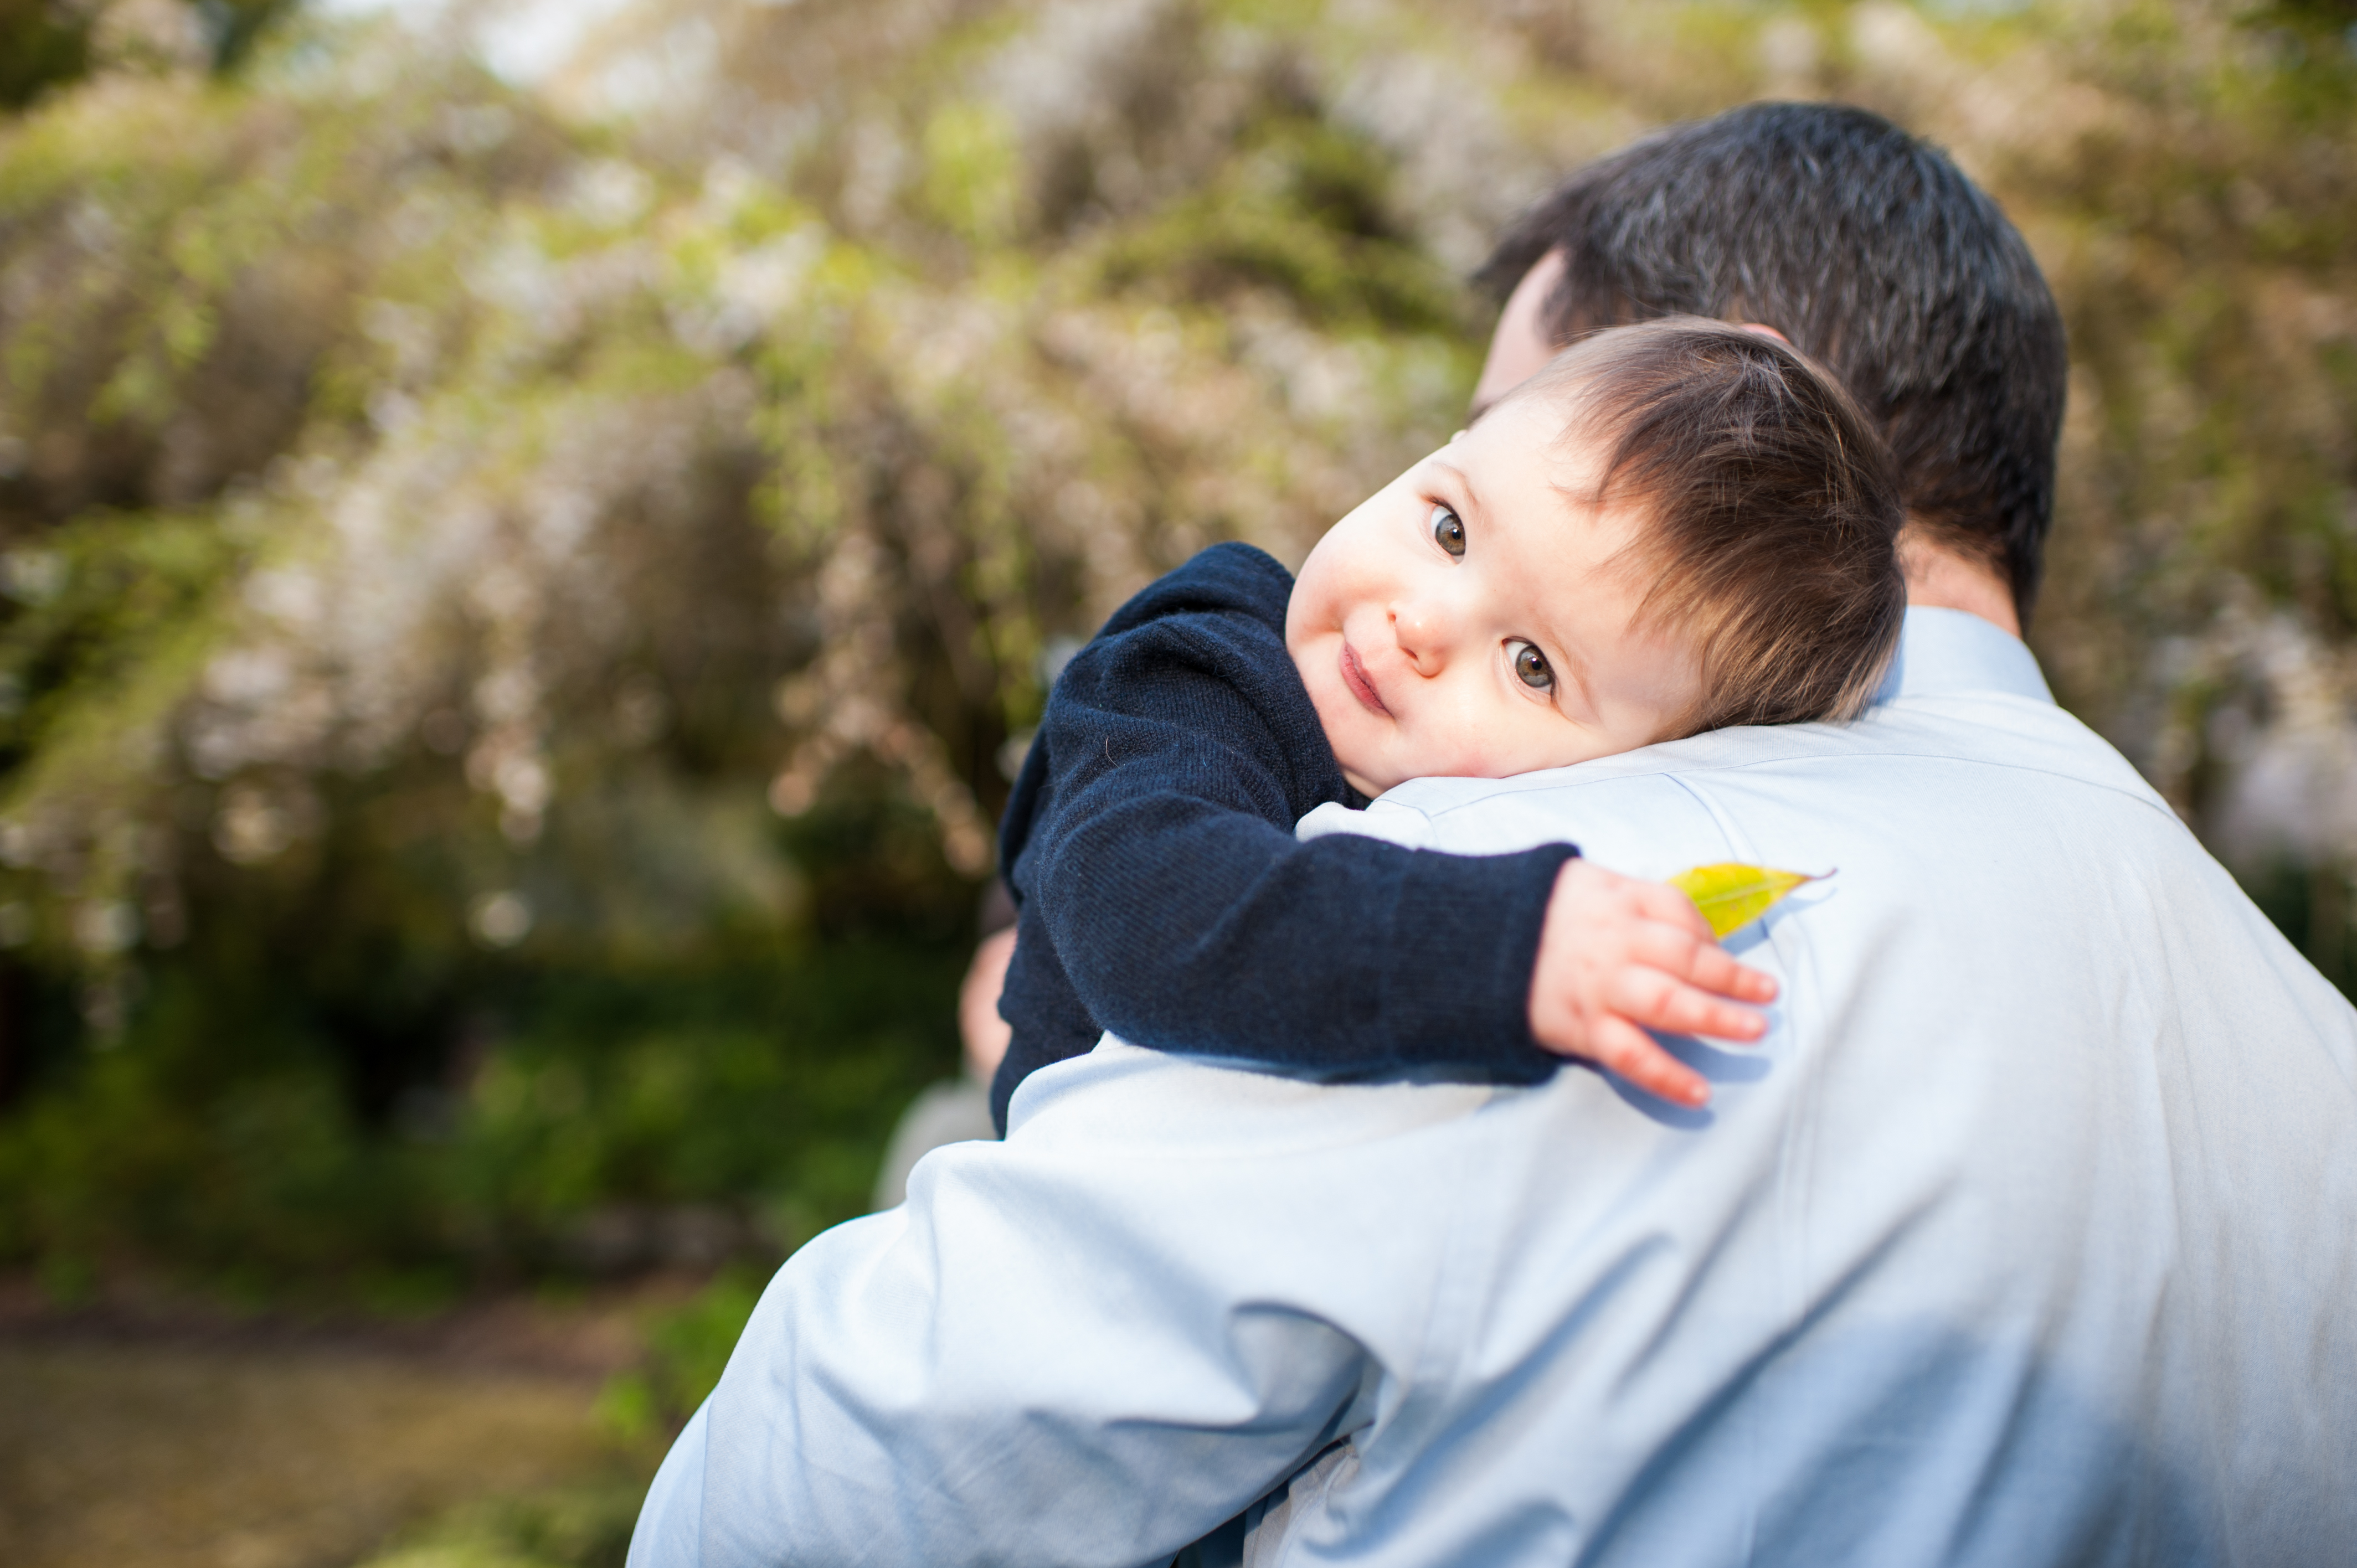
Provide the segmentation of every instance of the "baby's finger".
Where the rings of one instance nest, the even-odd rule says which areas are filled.
[[[1677,1061],[1641,1029],[1623,1018],[1606,1016],[1597,1020],[1590,1033],[1591,1056],[1598,1064],[1638,1087],[1674,1103],[1695,1107],[1706,1104],[1710,1097],[1709,1086],[1699,1075]]]
[[[1780,990],[1775,980],[1762,972],[1738,962],[1714,942],[1697,945],[1692,955],[1691,963],[1681,976],[1702,989],[1746,1002],[1763,1004],[1773,1000]]]
[[[1641,929],[1631,942],[1630,954],[1637,961],[1712,992],[1741,1001],[1761,1004],[1773,1000],[1779,989],[1771,977],[1736,961],[1708,936],[1697,939],[1689,933],[1655,921]]]
[[[1648,918],[1677,927],[1701,940],[1715,942],[1716,935],[1689,896],[1675,888],[1661,883],[1639,883],[1635,885],[1639,908]]]
[[[1703,1035],[1736,1041],[1754,1041],[1766,1033],[1766,1020],[1749,1009],[1714,996],[1658,970],[1633,965],[1616,973],[1604,999],[1608,1007],[1634,1024],[1672,1033]]]

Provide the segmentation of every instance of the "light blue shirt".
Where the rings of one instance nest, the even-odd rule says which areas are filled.
[[[1729,943],[1785,987],[1760,1048],[1674,1043],[1717,1087],[1707,1112],[1677,1111],[1578,1066],[1534,1090],[1441,1083],[1325,1086],[1120,1044],[1037,1073],[1016,1097],[1008,1140],[942,1148],[918,1165],[905,1206],[826,1232],[777,1274],[716,1391],[667,1458],[642,1514],[630,1564],[1156,1564],[1255,1502],[1243,1560],[1293,1564],[2324,1564],[2357,1559],[2357,1014],[2287,945],[2127,764],[2053,703],[2021,645],[1967,616],[1911,611],[1895,695],[1858,724],[1725,731],[1540,776],[1412,782],[1361,813],[1317,812],[1302,832],[1356,831],[1454,852],[1500,852],[1569,836],[1601,864],[1642,875],[1727,859],[1836,873]]]

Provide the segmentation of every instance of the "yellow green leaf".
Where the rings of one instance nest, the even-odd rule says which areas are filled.
[[[1668,878],[1668,883],[1692,897],[1717,936],[1722,939],[1755,920],[1793,889],[1833,873],[1809,875],[1749,865],[1728,863],[1695,867]]]

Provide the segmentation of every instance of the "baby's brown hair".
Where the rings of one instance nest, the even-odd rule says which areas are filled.
[[[1585,504],[1635,502],[1650,518],[1628,567],[1657,574],[1637,612],[1640,626],[1678,628],[1693,639],[1700,658],[1702,697],[1674,732],[1857,717],[1878,690],[1897,644],[1907,597],[1895,542],[1904,512],[1894,465],[1882,438],[1832,374],[1778,338],[1701,317],[1674,317],[1586,336],[1501,402],[1541,398],[1567,408],[1566,432],[1601,440],[1608,456],[1594,492],[1572,498]]]

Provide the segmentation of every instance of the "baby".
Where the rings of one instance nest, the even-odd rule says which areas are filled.
[[[1000,1006],[1014,1033],[992,1091],[996,1117],[1030,1070],[1090,1049],[1106,1029],[1135,1044],[1352,1077],[1433,1067],[1531,1083],[1577,1056],[1674,1102],[1699,1106],[1708,1088],[1644,1030],[1756,1040],[1774,983],[1727,956],[1684,894],[1591,866],[1567,843],[1490,858],[1438,855],[1343,833],[1297,842],[1293,824],[1328,800],[1352,806],[1419,776],[1499,777],[1569,765],[1723,725],[1852,718],[1878,687],[1903,617],[1898,486],[1878,436],[1832,377],[1772,337],[1696,318],[1675,318],[1591,335],[1332,527],[1294,579],[1264,553],[1233,543],[1207,550],[1120,609],[1060,678],[1002,823],[1002,862],[1018,905],[1018,939]]]

